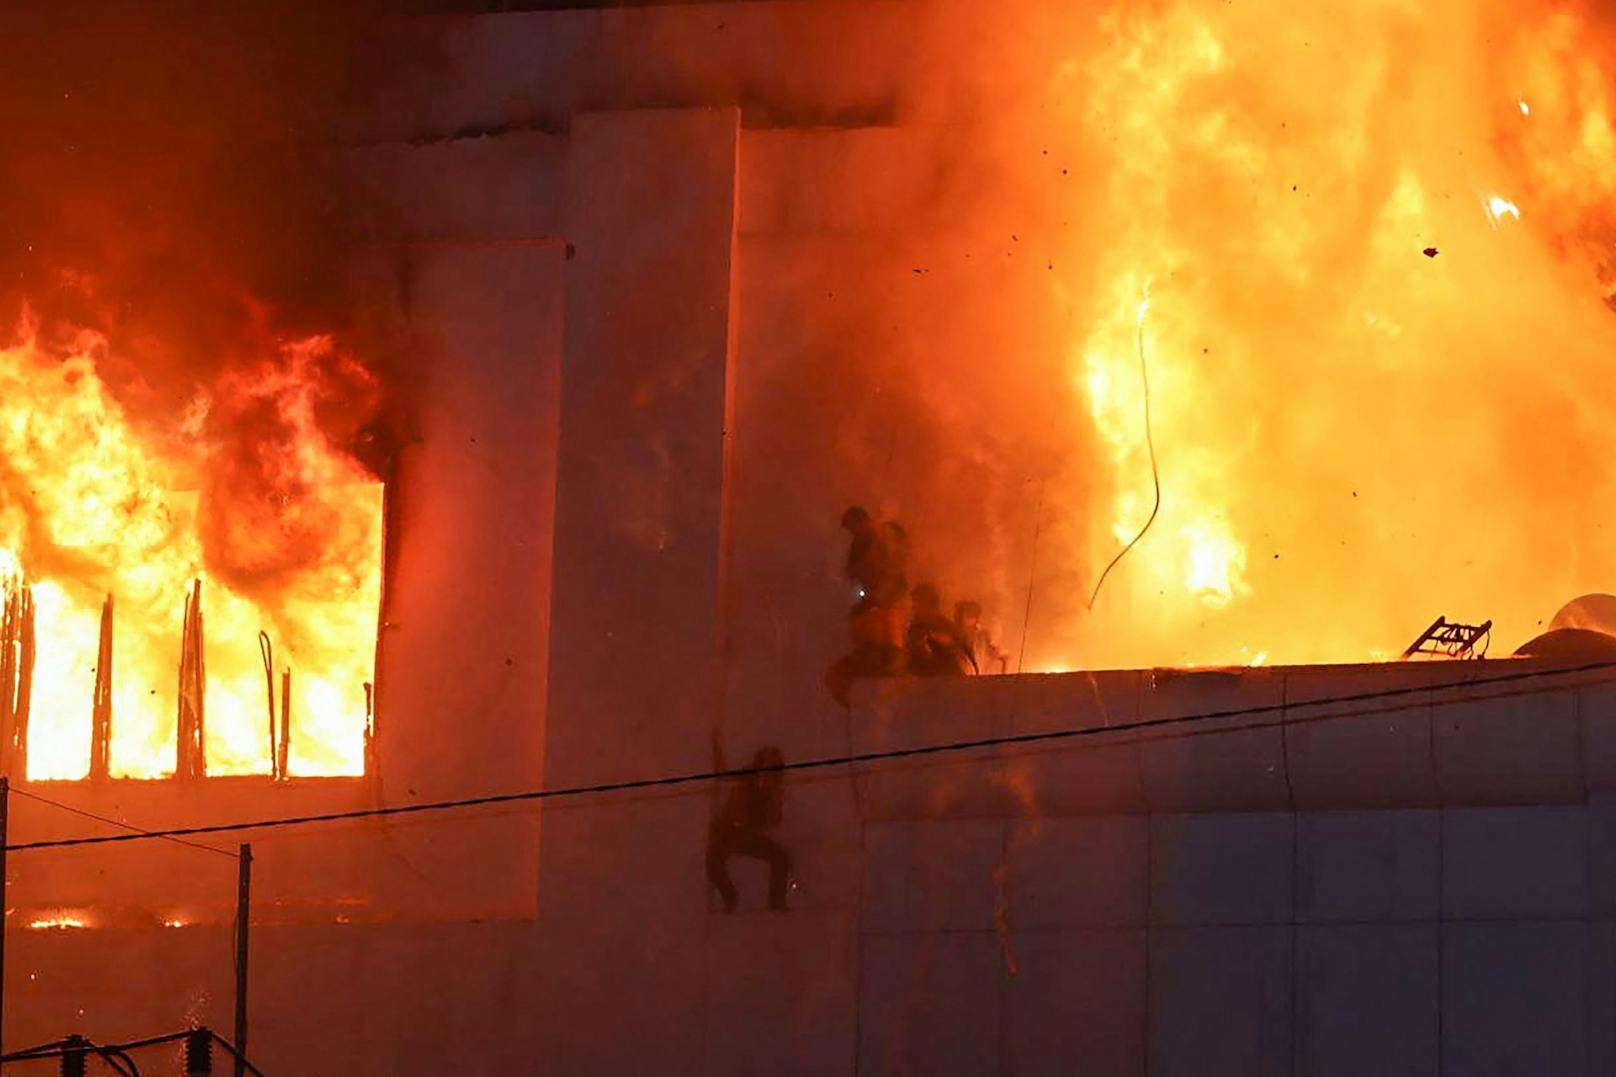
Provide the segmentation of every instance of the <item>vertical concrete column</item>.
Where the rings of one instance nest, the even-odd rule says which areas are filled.
[[[557,504],[547,775],[551,785],[604,781],[699,767],[706,762],[708,728],[720,697],[720,600],[731,351],[732,256],[735,232],[738,112],[728,108],[611,113],[574,118],[566,175],[565,226],[572,253],[568,271]]]
[[[738,119],[735,109],[626,112],[575,117],[568,157],[564,223],[570,248],[563,361],[545,784],[554,787],[700,770],[709,762],[708,736],[722,695],[722,607]],[[535,1009],[555,1072],[695,1074],[703,1065],[706,1016],[702,990],[707,931],[703,853],[710,789],[692,786],[649,795],[595,796],[546,807],[541,838],[539,908],[543,982]]]
[[[391,492],[391,561],[380,654],[377,730],[382,797],[398,804],[538,786],[542,779],[565,248],[560,240],[491,243],[444,243],[388,248],[376,253],[377,288],[390,287],[414,363],[397,388],[406,397],[410,426]],[[391,909],[443,916],[534,916],[538,873],[537,811],[461,817],[450,827],[391,828],[377,884]]]

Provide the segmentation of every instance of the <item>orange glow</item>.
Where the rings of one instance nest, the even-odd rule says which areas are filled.
[[[1610,489],[1609,361],[1616,352],[1616,99],[1610,33],[1568,6],[1532,10],[1500,2],[1401,4],[1172,1],[1119,5],[1103,19],[1092,51],[1060,66],[1051,94],[1075,102],[1070,123],[1093,162],[1082,205],[1093,225],[1081,254],[1094,283],[1057,282],[1079,311],[1067,367],[1099,438],[1100,474],[1081,476],[1091,514],[1085,563],[1095,574],[1144,524],[1153,504],[1139,349],[1143,348],[1162,493],[1160,516],[1104,586],[1094,609],[1028,657],[1036,668],[1363,660],[1397,654],[1434,616],[1498,623],[1501,643],[1522,642],[1569,596],[1616,589],[1616,534],[1602,523]]]
[[[155,778],[174,773],[181,620],[191,581],[202,579],[206,677],[205,724],[209,774],[267,773],[271,754],[259,631],[273,640],[277,695],[282,669],[292,668],[290,774],[357,775],[364,770],[365,683],[373,679],[381,564],[381,488],[353,458],[328,442],[315,424],[316,364],[341,360],[329,338],[315,337],[281,346],[257,364],[240,367],[199,399],[193,413],[160,436],[142,432],[97,375],[106,342],[87,332],[67,350],[45,348],[26,325],[17,342],[0,351],[0,577],[33,588],[37,644],[27,746],[29,779],[82,779],[89,771],[92,702],[103,599],[115,600],[110,768],[112,776]],[[278,490],[297,490],[298,501],[206,492],[211,447],[202,422],[211,408],[268,414],[291,443],[269,445]],[[309,551],[291,567],[272,574],[219,573],[209,561],[203,523],[215,529],[242,563],[257,564],[251,542],[276,548],[301,542]]]
[[[38,916],[25,925],[32,930],[72,930],[89,928],[90,922],[85,914],[64,910],[59,912]]]

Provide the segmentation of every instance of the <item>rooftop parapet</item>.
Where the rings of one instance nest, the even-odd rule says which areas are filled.
[[[1170,812],[1302,810],[1571,803],[1616,787],[1616,665],[1561,666],[1536,660],[1190,670],[1149,670],[872,682],[855,695],[850,741],[855,754],[877,753],[951,742],[1000,741],[989,746],[862,765],[855,768],[860,811],[866,819],[1045,817]]]

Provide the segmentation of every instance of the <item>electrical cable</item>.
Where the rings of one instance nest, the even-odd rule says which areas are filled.
[[[80,808],[47,798],[12,785],[10,792],[52,807],[114,826],[139,834],[152,835],[151,831]],[[227,857],[233,860],[238,858],[238,853],[204,843],[191,841],[176,837],[167,837],[165,840],[181,845]]]
[[[1141,302],[1137,323],[1136,340],[1143,394],[1144,427],[1154,490],[1154,503],[1151,513],[1139,531],[1108,563],[1098,579],[1086,608],[1091,611],[1106,580],[1114,568],[1142,539],[1156,520],[1161,506],[1161,486],[1158,465],[1153,441],[1150,390],[1144,340],[1144,316],[1148,308],[1148,298]]]
[[[0,1062],[11,1063],[59,1058],[75,1053],[83,1055],[94,1054],[122,1077],[141,1077],[141,1071],[126,1049],[145,1045],[140,1043],[101,1045],[82,1037],[64,1039],[14,1052],[0,1056]]]
[[[1040,480],[1039,496],[1035,513],[1035,524],[1030,553],[1029,580],[1025,605],[1022,634],[1017,656],[1017,675],[1021,674],[1025,655],[1036,576],[1036,562],[1039,538],[1041,533],[1041,522],[1047,476]]]
[[[139,1067],[127,1053],[115,1046],[103,1047],[81,1037],[78,1045],[87,1053],[92,1053],[99,1057],[107,1066],[115,1071],[122,1077],[141,1077]]]
[[[171,1042],[179,1042],[190,1036],[194,1029],[189,1029],[181,1031],[106,1045],[105,1050],[130,1051]]]
[[[63,1057],[70,1052],[95,1053],[125,1077],[140,1077],[140,1070],[128,1052],[138,1049],[186,1040],[199,1030],[189,1029],[182,1031],[113,1044],[101,1045],[81,1037],[63,1039],[0,1055],[0,1063],[13,1063]],[[211,1028],[204,1030],[212,1042],[216,1043],[256,1077],[268,1077],[263,1072],[237,1050],[235,1046]]]
[[[210,1029],[209,1032],[212,1039],[234,1058],[239,1061],[250,1072],[258,1077],[268,1077],[235,1048],[235,1046],[216,1032]]]
[[[817,758],[760,767],[750,766],[548,789],[531,790],[415,804],[172,828],[164,830],[37,841],[6,845],[12,852],[252,830],[265,830],[396,815],[428,813],[501,804],[556,799],[667,787],[768,773],[822,769],[973,750],[1155,730],[1220,719],[1281,714],[1280,724],[1297,725],[1348,717],[1360,717],[1405,710],[1433,702],[1426,698],[1406,705],[1285,718],[1285,712],[1512,683],[1610,670],[1614,675],[1594,683],[1616,682],[1616,660],[1578,666],[1529,670],[1488,678],[1472,677],[1461,680],[1298,701],[1196,713],[1102,726],[1072,727]],[[1268,720],[1244,726],[1224,726],[1180,734],[1172,740],[1276,725]],[[1534,693],[1535,688],[1441,702],[1476,702]]]
[[[140,1069],[131,1056],[122,1050],[115,1047],[109,1048],[94,1048],[108,1065],[117,1070],[125,1077],[142,1077]]]
[[[9,1062],[34,1057],[54,1057],[53,1052],[57,1052],[70,1044],[70,1040],[63,1038],[0,1055],[0,1062]]]

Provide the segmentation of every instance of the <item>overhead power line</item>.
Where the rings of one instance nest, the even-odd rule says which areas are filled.
[[[161,838],[176,844],[216,854],[234,860],[239,854],[222,848],[170,835],[160,835],[125,822],[48,798],[12,785],[8,792],[64,811],[114,826],[139,835]]]
[[[1457,690],[1533,682],[1543,678],[1616,671],[1616,660],[1571,667],[1531,670],[1501,675],[1280,703],[1196,713],[1106,725],[1002,735],[796,761],[768,767],[739,767],[653,777],[372,808],[73,838],[43,840],[6,845],[7,852],[129,842],[255,830],[276,829],[389,816],[432,813],[512,803],[530,802],[660,788],[785,771],[806,771],[952,753],[1174,728],[1195,723],[1390,700]],[[1426,705],[1433,701],[1423,699],[1397,705],[1296,716],[1241,725],[1224,725],[1155,739],[1166,740],[1396,712]],[[1540,689],[1526,688],[1437,702],[1448,703],[1474,702],[1532,694]]]

